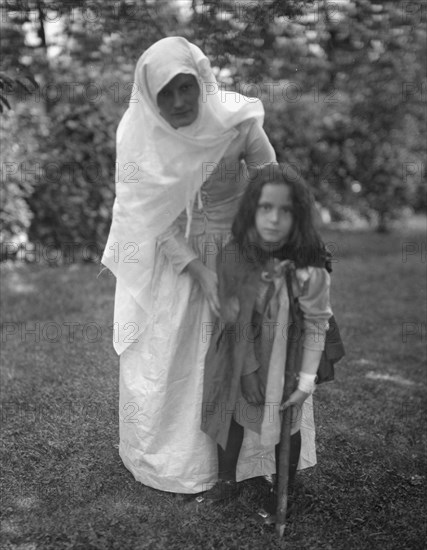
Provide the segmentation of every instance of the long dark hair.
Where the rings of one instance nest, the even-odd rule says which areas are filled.
[[[241,200],[238,211],[232,226],[232,234],[236,242],[243,248],[253,248],[257,243],[258,236],[255,226],[255,217],[264,184],[284,184],[290,187],[293,207],[293,227],[288,241],[282,249],[268,253],[276,257],[293,259],[298,267],[306,267],[321,262],[320,258],[325,256],[324,246],[314,223],[314,199],[312,193],[302,179],[291,166],[283,163],[270,163],[250,172],[248,186]]]

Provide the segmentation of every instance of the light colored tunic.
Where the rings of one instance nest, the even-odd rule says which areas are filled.
[[[275,154],[263,130],[257,122],[249,119],[238,126],[239,133],[218,165],[206,164],[204,176],[209,175],[194,206],[188,242],[184,238],[188,218],[184,211],[176,221],[158,240],[152,286],[153,314],[142,336],[125,350],[120,357],[120,455],[125,465],[139,482],[160,490],[183,493],[195,493],[208,489],[217,480],[217,457],[216,444],[200,429],[202,405],[204,360],[209,345],[212,316],[207,302],[199,285],[184,268],[192,259],[199,258],[214,271],[216,254],[230,235],[231,224],[237,210],[239,200],[247,183],[245,163],[252,166],[275,161]],[[249,440],[244,440],[238,467],[238,480],[275,472],[274,454],[267,455]],[[310,465],[315,464],[314,437],[310,438]],[[312,413],[309,422],[314,436]],[[244,459],[246,454],[251,455],[249,460]]]
[[[283,390],[285,379],[285,368],[288,346],[288,330],[290,326],[289,311],[290,307],[289,298],[284,272],[271,282],[259,281],[258,292],[252,319],[250,341],[242,375],[248,375],[256,370],[265,387],[265,405],[248,404],[240,390],[236,404],[236,421],[244,427],[259,434],[259,444],[268,449],[280,442],[281,420],[279,408],[283,400]],[[303,328],[302,339],[302,350],[324,351],[326,331],[332,312],[329,299],[330,277],[325,268],[314,267],[310,266],[292,271],[293,298],[297,298],[303,315]],[[291,430],[292,435],[301,429],[302,418],[312,414],[312,401],[305,401],[301,409],[294,409]],[[306,462],[308,449],[303,449],[302,457]],[[286,260],[281,264],[292,263]]]

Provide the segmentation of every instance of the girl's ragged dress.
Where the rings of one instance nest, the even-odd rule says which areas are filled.
[[[283,257],[271,258],[267,261],[256,261],[240,251],[235,243],[229,243],[218,259],[218,270],[222,319],[215,325],[215,332],[206,358],[202,423],[202,429],[225,449],[232,417],[245,428],[246,446],[252,448],[250,455],[253,461],[258,461],[280,441],[280,415],[279,410],[283,393],[286,358],[291,346],[297,346],[300,361],[303,349],[323,350],[329,322],[334,322],[329,299],[330,275],[325,267],[325,257],[320,253],[312,265],[298,270],[291,259]],[[302,443],[300,461],[300,467],[315,464],[314,425],[310,428],[312,417],[312,401],[311,396],[304,403],[302,410],[293,420],[292,434],[301,429]],[[248,404],[240,392],[240,377],[257,370],[265,386],[265,404],[261,406]],[[322,359],[332,364],[344,355],[340,340],[336,345],[328,346],[328,357]],[[300,319],[290,319],[290,300],[295,300],[296,310]],[[289,270],[293,288],[288,292],[285,275]],[[254,468],[255,464],[248,464],[245,469]],[[300,320],[302,324],[295,329],[295,323]]]

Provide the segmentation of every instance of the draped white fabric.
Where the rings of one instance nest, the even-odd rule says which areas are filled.
[[[264,110],[261,102],[254,98],[248,98],[232,92],[220,93],[208,60],[201,50],[181,37],[168,37],[154,44],[141,57],[136,66],[134,86],[129,106],[120,122],[117,133],[116,194],[110,232],[101,262],[110,269],[117,279],[114,320],[115,324],[114,345],[119,355],[142,334],[152,313],[151,289],[156,243],[156,238],[167,229],[194,198],[203,183],[208,178],[207,168],[218,163],[237,134],[236,125],[251,118],[263,122]],[[156,101],[157,93],[179,73],[192,74],[197,78],[200,87],[199,113],[196,121],[191,125],[175,129],[161,116]]]

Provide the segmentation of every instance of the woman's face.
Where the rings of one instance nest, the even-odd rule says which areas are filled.
[[[157,103],[160,113],[167,122],[175,128],[190,125],[195,121],[198,115],[199,107],[198,100],[200,92],[199,86],[197,80],[193,75],[181,73],[177,75],[164,86],[157,95]]]
[[[274,248],[283,246],[289,240],[293,225],[293,207],[290,186],[283,184],[272,184],[268,183],[263,186],[255,216],[255,226],[261,240],[266,246],[266,248],[271,248],[272,244]]]

